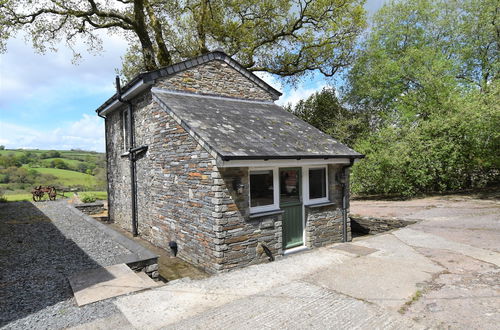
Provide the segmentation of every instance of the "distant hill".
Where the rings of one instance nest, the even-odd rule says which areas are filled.
[[[103,191],[106,186],[106,174],[105,154],[91,151],[75,150],[48,150],[6,149],[0,150],[0,188],[6,194],[13,194],[31,191],[34,186],[43,185],[53,185],[63,189],[69,189]]]

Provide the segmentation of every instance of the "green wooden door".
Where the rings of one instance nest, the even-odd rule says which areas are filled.
[[[280,208],[284,210],[283,221],[283,248],[287,249],[303,245],[303,228],[302,205],[301,172],[301,168],[282,168],[279,170],[280,180]]]

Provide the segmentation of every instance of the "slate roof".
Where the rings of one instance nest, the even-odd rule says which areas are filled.
[[[215,60],[223,61],[250,80],[271,94],[277,100],[282,94],[256,75],[245,68],[235,60],[220,50],[216,50],[209,53],[205,54],[153,71],[141,73],[132,79],[132,80],[122,87],[122,93],[125,93],[135,85],[142,82],[146,84],[154,82],[157,78],[162,78],[174,75],[178,73],[202,64]],[[98,114],[118,98],[116,93],[95,110]]]
[[[363,156],[312,126],[303,121],[272,102],[243,100],[224,97],[217,97],[167,91],[153,88],[153,97],[165,110],[171,113],[180,120],[182,126],[203,141],[224,160],[247,159],[291,159],[314,158],[362,158]]]

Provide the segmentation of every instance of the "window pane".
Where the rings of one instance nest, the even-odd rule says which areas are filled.
[[[301,170],[295,169],[280,169],[280,204],[295,202],[300,202],[300,176],[299,171]]]
[[[250,172],[250,191],[251,207],[271,205],[274,203],[273,180],[273,170],[265,170],[263,171],[254,171]]]
[[[128,134],[128,113],[125,109],[122,114],[122,130],[123,146],[125,151],[127,151],[129,142],[128,139],[129,139]]]
[[[318,169],[309,169],[309,199],[326,198],[326,168],[320,168]]]

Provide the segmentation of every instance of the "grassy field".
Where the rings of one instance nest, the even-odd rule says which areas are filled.
[[[4,193],[8,201],[32,200],[31,190],[38,185],[49,186],[55,186],[59,193],[62,189],[71,191],[70,196],[77,190],[99,190],[105,188],[105,169],[104,154],[95,152],[90,152],[79,150],[50,150],[16,149],[0,150],[0,193]],[[62,160],[68,167],[68,169],[63,169],[53,168],[54,164],[50,164],[56,160]],[[97,199],[107,199],[106,193],[101,191],[94,191],[93,194]],[[81,169],[92,170],[92,175],[80,172]],[[28,172],[19,170],[20,167],[28,170]],[[14,160],[9,158],[10,154],[14,156]],[[33,171],[43,175],[33,174]]]
[[[65,161],[69,160],[86,161],[91,161],[91,162],[95,161],[100,154],[98,153],[92,152],[63,150],[57,150],[61,157]],[[8,149],[4,150],[0,150],[0,155],[4,155],[3,156],[12,154],[16,156],[19,156],[27,152],[38,155],[39,156],[44,153],[47,154],[52,150],[44,150],[22,149]]]
[[[83,192],[79,192],[78,195],[81,198],[85,196],[91,195],[95,196],[98,200],[106,200],[107,198],[107,192],[105,191],[87,191]]]
[[[67,165],[75,167],[80,163],[82,163],[83,162],[75,159],[63,158],[48,158],[41,161],[45,164],[49,164],[52,160],[53,161],[57,159],[64,161]]]
[[[16,193],[8,194],[8,193],[3,196],[8,200],[6,201],[32,201],[32,194],[30,193]],[[87,191],[85,192],[78,192],[78,196],[81,198],[84,196],[91,195],[91,194],[97,198],[97,200],[106,200],[107,198],[107,192],[105,191]],[[66,193],[66,194],[65,198],[70,197],[72,193]],[[58,195],[56,199],[60,199],[64,197]],[[44,196],[44,200],[46,200],[48,196]]]
[[[0,155],[5,155],[3,156],[11,154],[18,156],[24,153],[26,151],[16,150],[0,150]]]
[[[87,186],[89,187],[95,184],[95,178],[91,175],[86,174],[74,171],[60,169],[50,168],[33,168],[33,170],[43,174],[50,174],[55,176],[60,184],[66,186],[76,185]]]
[[[6,201],[31,201],[32,199],[32,194],[30,193],[18,193],[14,194],[7,194],[3,196],[8,200]]]

